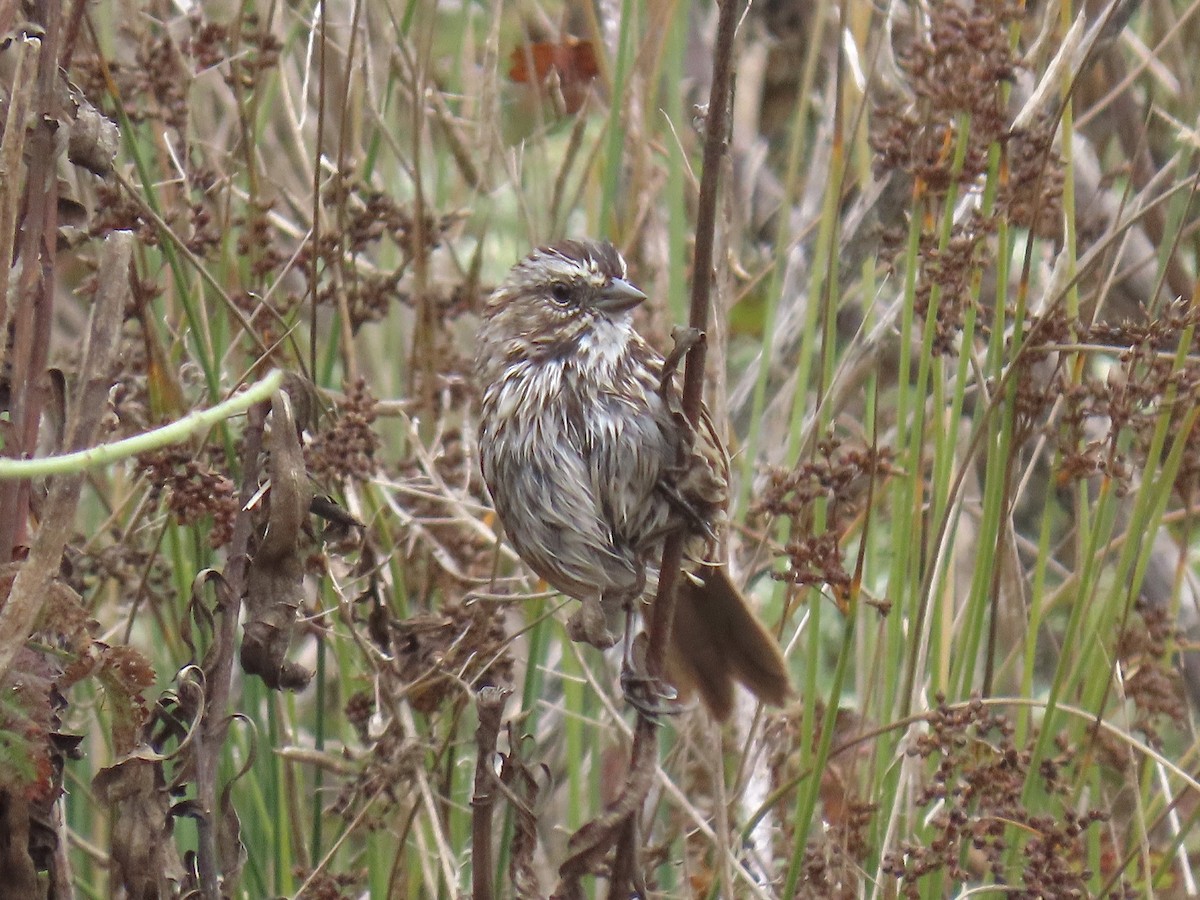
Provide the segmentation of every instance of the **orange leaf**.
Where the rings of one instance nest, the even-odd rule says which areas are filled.
[[[561,42],[532,42],[517,46],[510,55],[511,65],[508,76],[515,83],[543,85],[552,73],[556,74],[564,96],[570,98],[578,97],[578,103],[568,101],[568,112],[576,112],[582,103],[588,84],[599,75],[599,65],[593,43],[567,35]],[[530,77],[530,63],[535,77]]]

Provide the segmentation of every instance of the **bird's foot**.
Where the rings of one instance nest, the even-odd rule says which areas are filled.
[[[680,702],[679,692],[668,681],[650,674],[645,663],[646,636],[641,632],[633,642],[632,647],[623,658],[620,676],[621,685],[626,701],[645,717],[652,719],[665,715],[678,715],[688,708],[687,704]]]
[[[621,673],[621,686],[626,701],[642,716],[652,719],[662,716],[679,715],[688,708],[686,704],[680,702],[678,692],[668,682],[623,666]]]
[[[672,335],[674,344],[672,349],[665,359],[662,368],[660,386],[660,392],[666,399],[673,386],[673,378],[680,364],[692,348],[706,339],[704,332],[693,327],[676,326],[673,330]]]

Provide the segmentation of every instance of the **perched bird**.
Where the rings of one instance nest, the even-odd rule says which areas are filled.
[[[663,384],[664,360],[634,329],[630,313],[647,296],[627,280],[626,262],[610,243],[580,240],[538,248],[517,264],[487,301],[477,342],[476,373],[483,391],[479,433],[482,473],[507,536],[522,559],[554,588],[582,602],[567,624],[571,638],[604,648],[614,645],[624,629],[629,664],[630,619],[639,600],[652,594],[665,536],[680,529],[686,538],[684,571],[677,579],[676,611],[668,653],[668,677],[685,693],[695,688],[713,715],[723,720],[732,708],[734,681],[741,682],[762,701],[780,705],[791,691],[786,666],[776,641],[756,618],[714,554],[728,501],[728,460],[706,410],[698,429],[691,428],[674,403],[670,372]]]

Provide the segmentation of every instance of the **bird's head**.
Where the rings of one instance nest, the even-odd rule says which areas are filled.
[[[625,343],[633,337],[629,312],[647,298],[644,293],[628,281],[626,263],[612,243],[583,240],[568,240],[536,249],[516,265],[486,303],[481,340],[502,345],[502,356],[517,352],[534,358],[576,351],[587,352],[589,343]]]

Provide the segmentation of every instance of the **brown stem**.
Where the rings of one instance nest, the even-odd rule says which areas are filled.
[[[194,734],[192,751],[196,760],[197,770],[195,781],[200,814],[197,818],[197,870],[199,885],[198,893],[202,900],[220,900],[222,867],[219,857],[217,832],[219,815],[216,802],[216,784],[215,761],[220,751],[220,741],[210,743],[211,710],[205,710],[206,721],[197,727]],[[200,693],[200,687],[191,681],[189,689]],[[187,685],[180,684],[181,695]]]
[[[727,149],[728,117],[732,78],[733,46],[740,3],[735,0],[721,0],[713,56],[713,74],[710,90],[698,205],[689,326],[702,336],[707,331],[712,283],[717,198],[722,157]],[[652,609],[647,656],[647,667],[652,675],[661,678],[674,615],[674,586],[682,559],[682,534],[668,537],[665,543],[657,593]],[[683,412],[694,427],[699,423],[703,406],[703,386],[707,347],[705,340],[697,340],[687,354],[682,399]]]
[[[55,137],[59,123],[58,94],[58,53],[61,16],[59,0],[47,0],[37,5],[34,18],[43,26],[42,48],[39,56],[33,122],[27,147],[29,161],[24,188],[27,206],[22,225],[23,234],[19,251],[21,262],[16,309],[12,319],[13,337],[10,375],[12,438],[4,453],[18,459],[22,453],[33,454],[43,402],[41,386],[48,352],[54,296],[54,266],[56,257],[58,180],[56,166]],[[13,549],[25,540],[29,494],[29,480],[19,479],[0,483],[0,561],[7,562]],[[4,258],[0,264],[9,267],[13,261]]]
[[[551,900],[582,900],[585,895],[581,883],[582,877],[597,870],[610,849],[618,845],[626,831],[630,820],[639,814],[653,780],[657,756],[657,725],[654,719],[641,714],[635,731],[629,773],[620,795],[606,809],[603,814],[582,826],[570,839],[568,847],[572,854],[561,864],[559,871],[560,879]],[[636,866],[636,860],[631,863],[621,863]]]
[[[18,176],[22,169],[22,160],[26,137],[26,123],[33,96],[41,46],[39,39],[19,38],[15,43],[15,61],[12,73],[9,106],[0,148],[0,170],[8,174],[6,178],[0,180],[0,281],[0,336],[8,336],[11,311],[9,300],[9,283],[21,196],[21,183]],[[0,343],[0,372],[4,369],[8,341],[4,338]]]
[[[493,818],[497,789],[497,781],[493,767],[504,704],[511,691],[493,686],[484,686],[477,695],[478,723],[476,732],[477,758],[472,802],[472,870],[473,900],[492,900],[494,893],[492,881],[493,869],[492,850]]]
[[[639,878],[637,821],[654,776],[657,759],[657,721],[639,711],[626,783],[619,797],[599,817],[584,825],[570,839],[571,856],[559,867],[560,881],[552,898],[567,900],[584,897],[580,879],[599,865],[611,847],[617,849],[612,871],[614,886],[636,884]],[[716,208],[721,160],[725,151],[732,70],[732,54],[739,3],[735,0],[720,0],[698,210],[689,326],[702,336],[707,328],[712,279]],[[673,534],[665,540],[656,598],[652,606],[646,662],[649,674],[661,679],[674,615],[674,586],[682,564],[682,534]],[[701,420],[706,341],[696,340],[687,356],[682,403],[685,414],[694,427]]]
[[[129,232],[115,232],[105,239],[101,252],[98,289],[91,313],[90,328],[79,369],[80,387],[69,415],[64,446],[68,452],[85,449],[93,445],[107,406],[107,395],[113,384],[109,376],[115,358],[123,307],[129,295],[128,268],[132,254],[133,238]],[[64,548],[72,535],[76,509],[85,475],[80,471],[54,477],[43,508],[41,523],[11,588],[8,599],[0,611],[0,682],[4,678],[17,652],[31,633],[49,593],[48,587],[60,571]]]
[[[638,814],[634,813],[627,817],[618,835],[611,877],[610,897],[646,897],[645,881],[639,863],[640,839],[640,826]]]
[[[245,587],[253,519],[248,507],[259,486],[259,461],[265,422],[271,404],[263,402],[247,411],[247,425],[243,435],[243,468],[238,515],[235,520],[229,553],[222,580],[219,575],[215,584],[216,607],[220,617],[219,634],[214,636],[215,655],[206,661],[204,674],[207,693],[201,735],[204,752],[196,751],[196,797],[202,813],[198,826],[197,860],[202,896],[207,900],[219,900],[219,875],[226,874],[218,849],[217,828],[221,818],[218,800],[217,767],[228,724],[227,711],[231,691],[233,664],[241,602]]]

